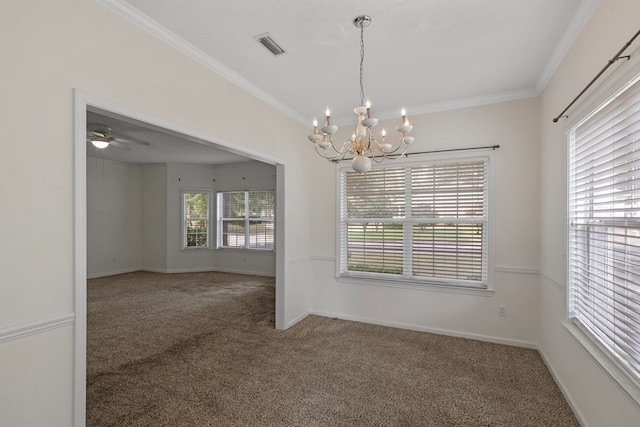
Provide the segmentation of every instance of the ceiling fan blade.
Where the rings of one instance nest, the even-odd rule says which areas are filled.
[[[95,138],[102,139],[107,139],[106,135],[102,133],[96,131],[88,130],[87,133],[87,138],[90,139],[97,139]]]
[[[148,146],[152,145],[148,142],[140,140],[135,140],[124,138],[116,137],[118,138],[112,138],[113,141],[116,141],[125,144],[132,144],[144,146]]]
[[[120,149],[127,151],[131,151],[132,149],[125,144],[122,143],[117,141],[114,139],[110,139],[109,142],[111,145]]]

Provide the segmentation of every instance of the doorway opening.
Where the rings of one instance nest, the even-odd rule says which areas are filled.
[[[275,218],[273,266],[269,267],[275,275],[275,328],[285,329],[284,302],[284,191],[285,165],[279,160],[206,134],[201,133],[110,102],[76,91],[74,107],[74,290],[75,328],[74,359],[74,417],[76,426],[84,425],[86,410],[86,356],[87,334],[86,283],[88,276],[88,240],[87,213],[88,203],[87,190],[88,158],[98,163],[127,161],[141,162],[145,154],[150,157],[143,162],[157,165],[159,149],[151,153],[146,148],[153,148],[148,135],[153,134],[153,144],[166,145],[165,149],[195,155],[190,162],[187,157],[174,158],[174,163],[199,163],[199,168],[206,168],[206,161],[202,162],[203,152],[215,153],[220,168],[225,169],[220,161],[226,161],[228,169],[238,169],[233,164],[242,163],[249,166],[252,162],[274,172],[272,177],[275,188]],[[109,125],[111,134],[105,136],[112,144],[112,153],[108,156],[99,152],[88,152],[88,150],[99,150],[87,142],[88,124]],[[113,271],[135,267],[117,264],[120,260],[114,256],[105,258],[106,263],[100,266],[92,265],[93,275],[107,272],[111,266]],[[180,268],[179,255],[166,253],[164,260],[156,259],[160,264],[164,263],[166,272],[177,272]],[[128,135],[119,135],[113,131],[118,128]],[[168,264],[173,257],[179,260],[174,264]],[[174,141],[173,147],[168,146],[170,140]],[[178,247],[177,254],[184,248]],[[177,138],[182,144],[175,144]],[[101,121],[109,123],[93,123]],[[246,255],[242,262],[246,262]]]

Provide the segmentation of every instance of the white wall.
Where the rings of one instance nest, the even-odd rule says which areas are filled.
[[[562,118],[557,124],[552,121],[630,38],[637,32],[640,13],[640,2],[633,0],[602,0],[587,26],[575,43],[550,81],[541,97],[540,127],[541,131],[540,196],[541,237],[540,246],[541,287],[539,319],[540,327],[539,342],[541,351],[584,426],[635,426],[640,424],[640,409],[580,345],[561,323],[566,317],[566,292],[565,288],[566,260],[565,238],[566,234],[566,142],[564,134],[567,120]],[[604,74],[587,96],[615,76],[615,69],[622,64],[617,64]],[[581,105],[582,101],[567,113],[571,115]],[[629,52],[638,47],[636,42]]]
[[[495,153],[496,169],[493,214],[495,219],[493,237],[496,268],[494,272],[495,293],[491,296],[481,296],[340,282],[335,279],[336,222],[335,167],[318,158],[312,160],[312,169],[315,177],[312,188],[312,234],[314,241],[311,298],[312,309],[317,313],[415,329],[431,331],[535,347],[537,342],[538,290],[538,182],[538,99],[521,100],[410,117],[414,127],[415,142],[409,152],[500,145]],[[507,308],[507,317],[498,317],[499,305]],[[393,123],[386,123],[386,129],[393,128]]]
[[[91,278],[140,270],[141,261],[142,221],[142,190],[141,171],[140,166],[94,158],[87,158],[87,276]]]
[[[13,397],[0,399],[0,425],[69,427],[73,422],[73,394],[72,383],[74,320],[74,228],[74,89],[125,108],[190,129],[214,141],[267,157],[285,165],[287,194],[283,211],[285,242],[283,280],[283,325],[287,325],[308,311],[308,277],[301,273],[301,264],[290,262],[310,254],[310,218],[309,169],[298,163],[308,155],[308,145],[301,143],[308,130],[295,121],[94,1],[81,0],[35,1],[30,2],[0,1],[0,94],[0,105],[2,152],[0,159],[0,193],[4,196],[0,208],[0,336],[9,340],[0,343],[0,377],[4,394],[7,389]],[[46,355],[46,364],[34,359],[35,354]],[[31,373],[27,376],[13,376],[12,372]],[[246,126],[246,117],[251,117],[252,126]]]
[[[142,256],[141,269],[147,271],[166,272],[167,268],[167,165],[154,165],[142,167]]]

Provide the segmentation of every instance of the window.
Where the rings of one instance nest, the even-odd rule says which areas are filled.
[[[339,275],[406,281],[454,287],[488,289],[488,208],[489,157],[467,158],[450,158],[418,163],[400,163],[396,160],[393,167],[379,167],[363,174],[344,169],[340,171],[340,238]]]
[[[569,151],[568,304],[568,316],[620,367],[637,382],[640,378],[640,75],[569,131]]]
[[[218,248],[274,249],[274,214],[275,206],[273,189],[264,191],[246,191],[224,192],[218,193]]]
[[[210,210],[210,193],[207,191],[182,191],[182,198],[183,224],[183,248],[209,248],[210,216],[209,217]]]

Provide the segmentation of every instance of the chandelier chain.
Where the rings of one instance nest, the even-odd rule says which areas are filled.
[[[364,32],[364,25],[360,25],[361,34],[360,37],[360,105],[364,105],[364,88],[363,84],[364,68],[363,63],[364,65],[364,56],[365,52],[363,32]]]

